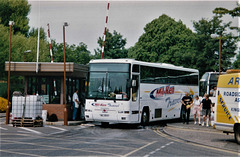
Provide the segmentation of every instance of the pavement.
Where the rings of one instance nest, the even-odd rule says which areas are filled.
[[[234,134],[228,134],[228,135],[219,130],[215,129],[211,126],[208,127],[199,125],[200,124],[194,124],[194,120],[190,120],[189,124],[184,124],[180,122],[171,123],[167,123],[167,126],[164,127],[163,130],[164,133],[172,137],[183,140],[186,142],[189,142],[199,144],[204,146],[208,146],[222,149],[236,152],[240,153],[240,146],[236,143],[234,138]]]

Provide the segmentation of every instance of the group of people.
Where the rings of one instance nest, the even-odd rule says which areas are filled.
[[[205,94],[203,99],[201,101],[197,95],[196,94],[194,102],[192,99],[192,97],[190,97],[188,93],[185,93],[185,95],[182,99],[181,101],[182,105],[182,115],[184,125],[185,123],[189,124],[190,109],[193,108],[192,113],[193,111],[194,117],[194,124],[197,124],[196,118],[198,115],[198,124],[204,126],[205,126],[205,119],[206,121],[206,126],[209,127],[209,120],[211,116],[211,112],[213,112],[212,103],[213,102],[209,99],[209,95],[207,94]],[[201,124],[201,120],[200,113],[202,110],[203,121]]]

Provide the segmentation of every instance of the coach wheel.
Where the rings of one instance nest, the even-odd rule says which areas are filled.
[[[143,110],[141,122],[142,126],[147,126],[149,122],[149,113],[146,109],[144,110]]]
[[[101,126],[103,127],[107,127],[109,124],[109,122],[101,122]]]
[[[236,125],[238,126],[235,126],[234,133],[236,142],[239,144],[240,144],[240,125]]]

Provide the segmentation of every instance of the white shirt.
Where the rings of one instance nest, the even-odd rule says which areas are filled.
[[[75,108],[78,108],[79,106],[79,105],[75,100],[77,99],[78,102],[79,100],[77,93],[74,93],[73,96],[73,101],[75,104]]]
[[[196,100],[195,98],[193,105],[194,103],[194,106],[200,106],[201,102],[201,100],[200,99]]]

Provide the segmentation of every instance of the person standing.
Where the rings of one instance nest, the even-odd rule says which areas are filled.
[[[211,99],[210,101],[209,96],[207,93],[205,96],[205,99],[203,99],[200,107],[202,108],[202,112],[203,118],[202,126],[206,125],[203,123],[205,123],[205,119],[207,116],[206,126],[209,127],[209,117],[211,116],[211,112],[213,111]]]
[[[82,92],[81,97],[80,111],[80,119],[83,120],[85,119],[85,94],[86,93]]]
[[[200,104],[201,106],[201,100],[199,99],[199,95],[198,97],[196,94],[195,99],[193,103],[193,108],[194,120],[194,124],[197,124],[196,118],[196,114],[198,117],[198,121],[199,125],[201,125],[201,121],[200,114],[201,109]]]
[[[78,96],[77,92],[78,94],[78,89],[76,89],[73,95],[73,115],[72,119],[75,120],[76,118],[77,111],[79,107],[80,102]]]
[[[192,99],[187,92],[186,92],[184,97],[183,97],[181,101],[182,105],[182,110],[183,124],[185,124],[185,121],[188,125],[189,123],[190,110],[190,106],[186,106],[188,105],[191,105],[192,101]],[[187,120],[186,118],[187,115]]]
[[[217,87],[215,85],[214,88],[210,90],[210,96],[216,97],[216,95]]]

